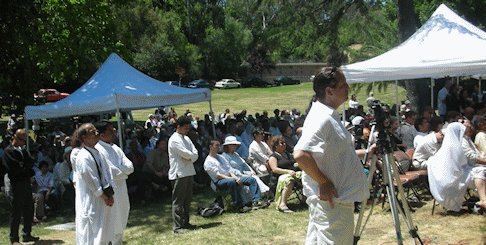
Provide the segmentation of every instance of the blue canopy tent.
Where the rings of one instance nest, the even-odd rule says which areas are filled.
[[[163,83],[148,76],[135,69],[113,52],[98,70],[84,85],[67,97],[54,103],[40,106],[27,106],[25,109],[25,121],[35,119],[54,118],[67,117],[79,115],[91,115],[117,112],[118,126],[121,129],[120,112],[166,106],[194,103],[205,101],[209,101],[211,112],[211,91],[208,89],[193,89],[183,88]]]

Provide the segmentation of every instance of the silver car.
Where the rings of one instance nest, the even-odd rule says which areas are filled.
[[[232,79],[223,79],[217,82],[216,81],[215,87],[221,89],[236,88],[240,88],[241,86],[241,84]]]

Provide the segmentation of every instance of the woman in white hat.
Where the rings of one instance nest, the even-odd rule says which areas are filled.
[[[248,165],[243,158],[242,159],[236,151],[241,144],[242,143],[238,141],[236,137],[232,136],[225,137],[225,140],[223,146],[223,152],[222,156],[226,159],[231,166],[232,167],[238,170],[245,175],[253,177],[257,182],[261,192],[265,194],[270,201],[273,195],[269,192],[269,188],[256,174],[254,170],[250,167]]]

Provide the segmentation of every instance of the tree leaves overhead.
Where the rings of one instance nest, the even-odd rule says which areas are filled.
[[[74,81],[80,78],[87,79],[82,72],[95,69],[99,64],[107,58],[110,53],[115,52],[124,57],[130,58],[130,56],[125,50],[125,45],[118,40],[116,34],[116,24],[114,16],[108,3],[97,1],[47,0],[42,3],[42,17],[37,19],[38,32],[41,36],[39,42],[31,46],[31,54],[37,58],[37,64],[42,73],[48,74],[55,83],[69,81]]]
[[[245,78],[246,63],[256,71],[276,62],[328,62],[337,65],[365,60],[386,52],[398,44],[397,19],[397,1],[393,0],[196,0],[103,0],[99,1],[77,0],[18,0],[14,1],[3,1],[0,10],[1,39],[0,76],[0,88],[30,97],[35,90],[41,87],[64,87],[74,90],[86,81],[112,52],[117,53],[134,67],[159,80],[178,80],[175,67],[183,67],[186,71],[184,83],[197,78],[215,79],[228,78]],[[420,25],[425,22],[436,8],[443,2],[475,25],[486,26],[486,20],[482,12],[486,7],[485,0],[413,0]]]

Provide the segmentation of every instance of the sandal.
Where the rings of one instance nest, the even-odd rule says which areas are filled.
[[[293,213],[293,211],[288,208],[281,209],[279,206],[278,210],[281,212],[286,213]]]

